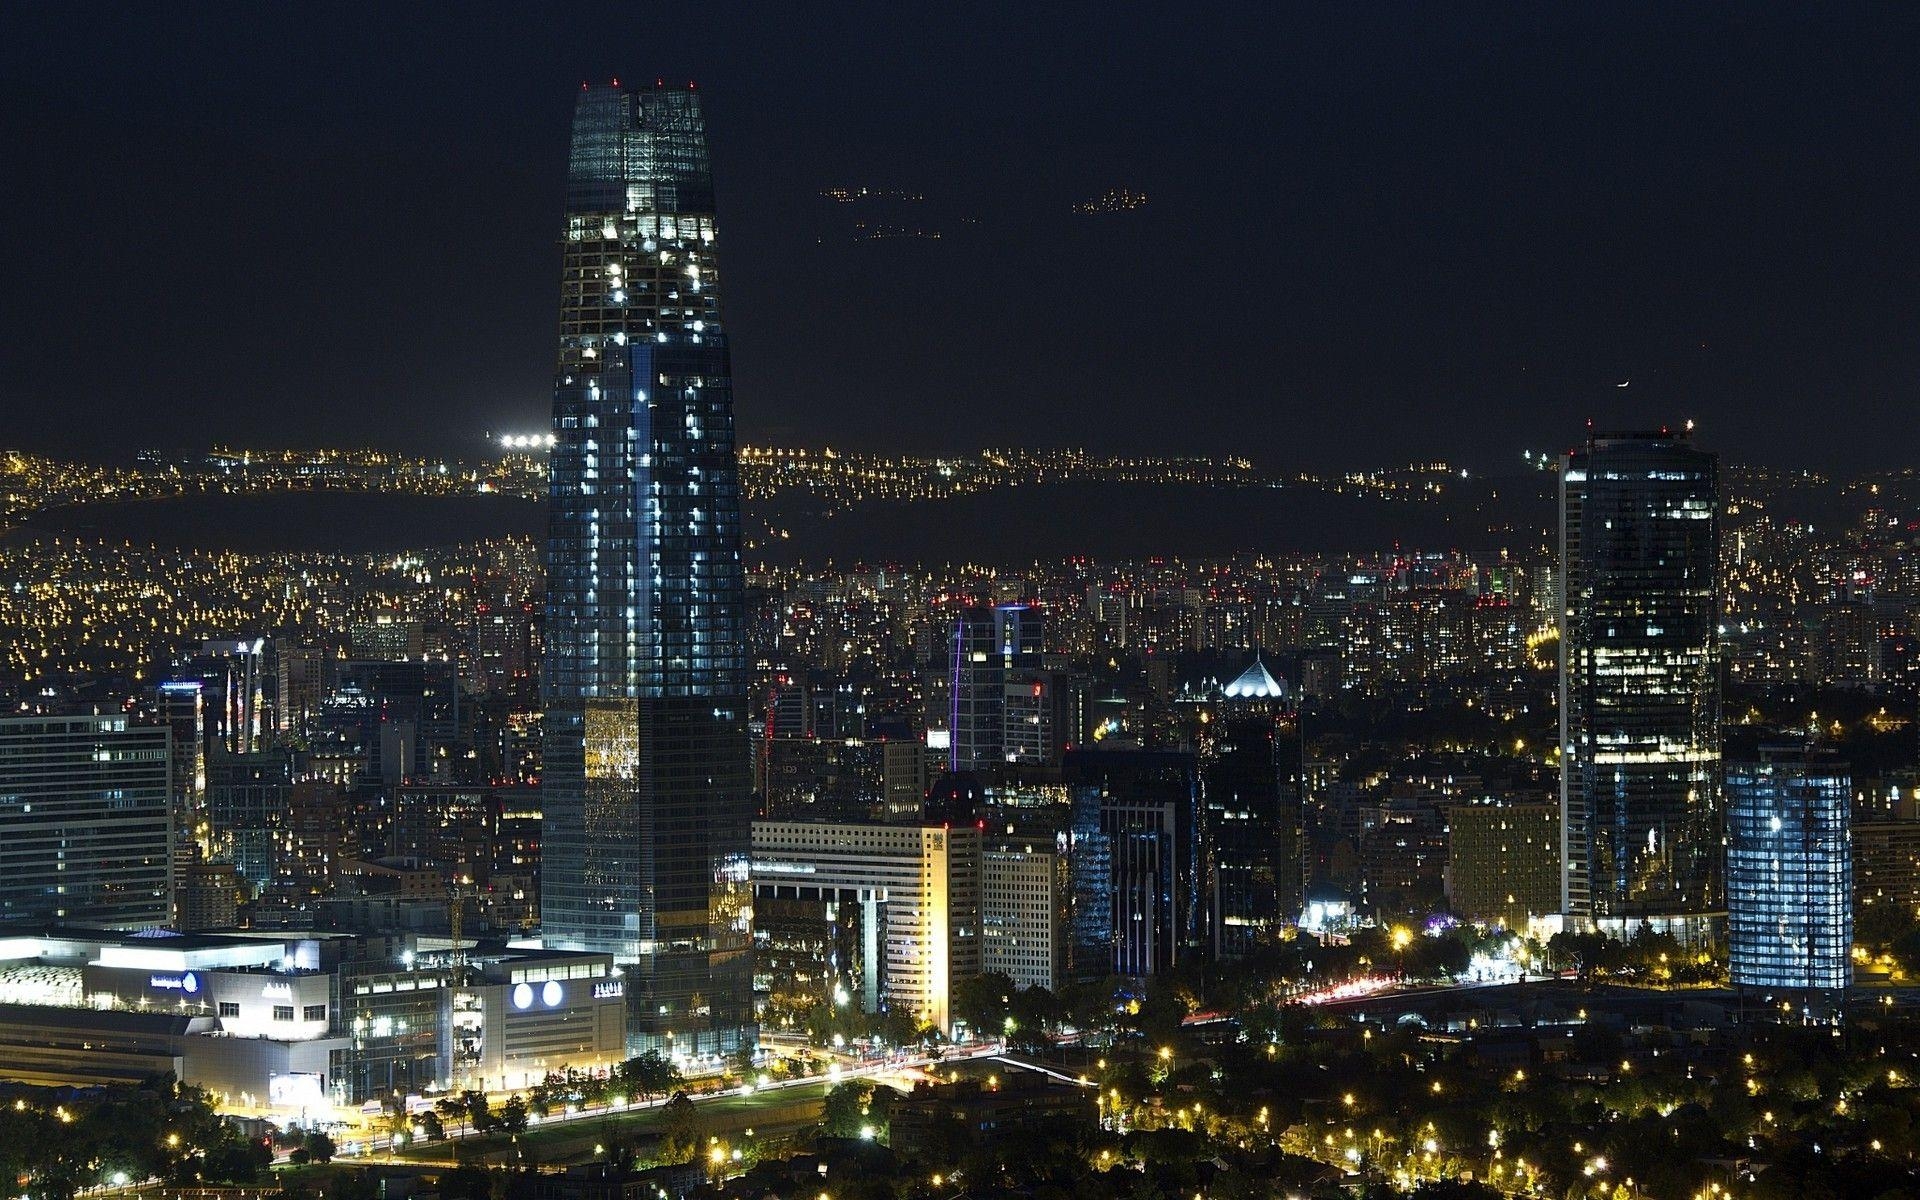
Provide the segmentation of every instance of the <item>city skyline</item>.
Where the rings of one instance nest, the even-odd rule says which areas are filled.
[[[693,9],[647,21],[615,8],[550,20],[481,9],[458,29],[315,12],[228,23],[208,13],[126,9],[100,29],[54,9],[9,13],[7,98],[48,120],[10,124],[4,150],[22,178],[76,178],[97,158],[115,161],[121,188],[19,190],[7,199],[13,229],[91,228],[89,239],[15,238],[6,293],[15,342],[0,371],[0,391],[28,448],[120,454],[240,436],[260,444],[337,444],[342,427],[380,444],[448,452],[479,429],[539,427],[550,314],[527,299],[549,288],[558,153],[548,137],[567,89],[634,70],[700,84],[726,125],[718,181],[743,267],[729,280],[744,441],[942,453],[1030,441],[1034,413],[1099,451],[1245,452],[1273,466],[1321,469],[1439,456],[1484,469],[1526,446],[1555,451],[1588,415],[1613,428],[1692,416],[1730,459],[1784,465],[1899,464],[1915,449],[1900,428],[1860,436],[1910,392],[1911,239],[1891,235],[1915,186],[1910,15],[1891,10],[1602,13],[1341,13],[1245,6],[1187,23],[1025,14],[1013,39],[973,13],[911,22],[879,10],[764,15],[750,26]],[[78,336],[121,346],[88,377],[102,428],[84,436],[51,414]],[[104,278],[129,299],[74,325]],[[116,215],[121,192],[140,197],[134,219]],[[1165,288],[1206,297],[1192,315]],[[649,47],[637,64],[621,30]],[[1204,333],[1167,338],[1196,316]]]
[[[1899,155],[1920,68],[1898,12],[1289,9],[899,14],[470,8],[450,15],[196,8],[91,21],[103,86],[36,108],[45,64],[12,77],[24,266],[0,395],[57,361],[74,396],[27,407],[0,449],[0,1169],[22,1200],[151,1195],[439,1195],[451,1200],[1048,1200],[1779,1200],[1920,1196],[1920,489],[1903,407],[1909,253],[1897,236],[1920,155]],[[539,309],[543,416],[522,411],[524,332]],[[157,82],[130,45],[194,34]],[[646,66],[687,54],[713,75],[628,74]],[[69,17],[29,10],[0,20],[49,32]]]

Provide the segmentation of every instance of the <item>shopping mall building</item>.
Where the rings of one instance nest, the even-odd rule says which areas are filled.
[[[136,1081],[165,1072],[211,1093],[226,1107],[320,1117],[325,1110],[450,1089],[510,1090],[532,1085],[551,1071],[607,1069],[624,1058],[626,1010],[622,985],[607,954],[511,949],[482,953],[421,946],[413,936],[127,933],[57,927],[0,934],[0,1078],[39,1084],[82,1085]]]

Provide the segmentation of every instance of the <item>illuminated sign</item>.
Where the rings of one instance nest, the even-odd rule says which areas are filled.
[[[261,994],[263,998],[292,1000],[294,994],[290,984],[283,982],[269,982],[262,987]]]
[[[153,989],[179,991],[188,994],[197,994],[200,989],[200,982],[195,972],[187,972],[179,976],[152,975],[149,979],[149,986]]]
[[[559,981],[547,981],[542,990],[542,999],[544,1004],[550,1008],[558,1007],[561,1003],[563,998],[563,990]]]
[[[530,1007],[533,1002],[533,992],[530,984],[522,983],[514,987],[512,993],[512,1004],[515,1009],[524,1010]]]
[[[269,1104],[277,1108],[318,1108],[326,1105],[326,1097],[321,1085],[321,1076],[311,1073],[273,1074],[269,1080]]]
[[[594,999],[610,999],[624,997],[624,986],[621,980],[604,980],[595,984],[592,992]]]

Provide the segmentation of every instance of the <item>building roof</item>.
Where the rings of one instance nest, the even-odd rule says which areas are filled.
[[[1285,693],[1284,685],[1266,669],[1260,656],[1256,654],[1254,661],[1233,681],[1224,688],[1224,695],[1229,698],[1282,698]]]

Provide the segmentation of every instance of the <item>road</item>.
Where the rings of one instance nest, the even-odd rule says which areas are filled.
[[[701,1115],[705,1134],[763,1137],[792,1132],[817,1122],[828,1089],[847,1079],[899,1077],[904,1085],[916,1071],[936,1063],[989,1058],[1001,1053],[996,1043],[938,1057],[928,1056],[888,1059],[846,1068],[835,1066],[825,1075],[689,1096]],[[650,1132],[658,1123],[667,1098],[602,1106],[530,1119],[528,1129],[518,1137],[520,1146],[549,1165],[596,1158],[607,1134],[618,1136]],[[359,1138],[340,1136],[339,1161],[369,1163],[388,1161],[452,1166],[456,1149],[464,1143],[484,1147],[486,1156],[508,1162],[517,1154],[513,1141],[499,1134],[473,1135],[462,1125],[448,1125],[446,1139],[431,1143],[390,1145],[385,1133]]]

